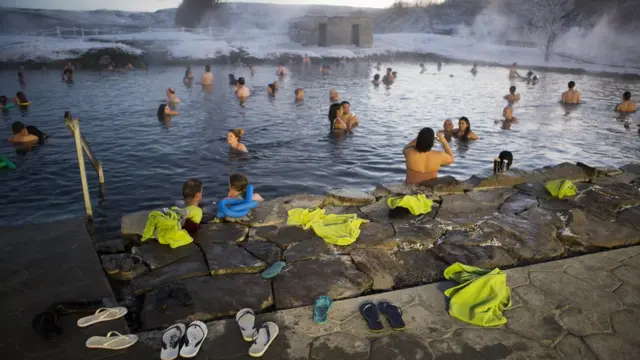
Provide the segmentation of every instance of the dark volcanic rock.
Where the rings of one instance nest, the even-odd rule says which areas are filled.
[[[356,269],[349,256],[342,256],[333,258],[317,259],[297,262],[287,265],[279,275],[273,279],[273,285],[276,308],[281,309],[310,305],[319,295],[328,295],[334,300],[356,296],[371,289],[372,279]]]
[[[281,252],[280,248],[276,245],[272,243],[263,241],[249,241],[242,244],[242,245],[249,253],[270,265],[275,262],[280,260],[281,256]]]
[[[325,204],[342,205],[364,205],[369,204],[375,202],[375,197],[369,193],[360,190],[354,189],[334,189],[327,191],[325,202]]]
[[[243,248],[232,244],[209,243],[201,245],[203,250],[212,275],[232,274],[251,273],[256,273],[266,268],[266,263],[253,256]]]
[[[565,162],[557,165],[544,167],[540,169],[537,169],[524,175],[524,177],[528,182],[535,183],[545,183],[552,180],[562,179],[574,182],[584,182],[589,181],[589,176],[582,168],[574,164],[568,163]]]
[[[486,269],[492,269],[498,267],[513,266],[516,262],[509,254],[506,250],[498,246],[463,246],[443,243],[435,246],[432,250],[436,252],[439,256],[449,263],[459,262],[463,264],[474,266]]]
[[[561,217],[556,213],[537,207],[533,207],[517,215],[527,220],[532,223],[540,225],[551,225],[558,229],[563,229],[564,223]]]
[[[410,250],[406,251],[397,251],[394,255],[401,269],[396,279],[395,288],[411,286],[438,281],[443,279],[443,271],[449,265],[439,259],[435,253],[430,250]]]
[[[479,178],[474,175],[469,179],[464,182],[468,183],[473,184],[473,190],[486,190],[500,188],[511,188],[515,186],[526,182],[526,180],[523,176],[504,174],[496,174],[485,178]]]
[[[427,190],[427,192],[439,195],[460,194],[465,192],[465,190],[471,190],[472,188],[470,184],[461,182],[451,176],[442,176],[437,178],[425,181],[419,185]]]
[[[450,222],[458,226],[465,227],[471,226],[496,212],[507,198],[517,191],[513,189],[493,189],[495,190],[474,191],[463,194],[442,196],[442,204],[438,211],[436,218],[441,221]]]
[[[316,208],[322,205],[325,197],[323,196],[304,194],[298,194],[300,195],[286,196],[264,201],[257,208],[253,210],[249,216],[248,224],[254,227],[275,225],[279,224],[286,223],[288,216],[288,210],[295,208]]]
[[[512,214],[516,215],[525,211],[538,205],[538,201],[536,196],[531,194],[521,192],[517,192],[509,197],[503,204],[500,208],[500,212],[506,214]]]
[[[632,227],[627,220],[623,218],[621,222],[610,220],[610,214],[606,213],[594,213],[588,212],[578,209],[572,209],[568,221],[568,228],[571,232],[583,246],[590,247],[599,247],[610,248],[625,245],[635,244],[640,242],[640,232]],[[637,224],[638,218],[630,221]]]
[[[424,340],[414,335],[404,334],[393,334],[376,339],[371,346],[371,355],[370,360],[429,360],[434,359]]]
[[[368,340],[357,337],[349,333],[343,332],[335,332],[327,335],[316,337],[312,342],[309,354],[309,360],[326,360],[349,359],[369,359],[370,345]]]
[[[153,210],[146,210],[124,215],[121,219],[121,235],[126,238],[131,238],[138,239],[142,237],[149,213]]]
[[[421,194],[425,194],[429,197],[431,193],[426,187],[418,185],[411,184],[397,183],[392,184],[379,184],[374,190],[372,194],[377,198],[393,196],[410,195]]]
[[[270,281],[262,279],[259,275],[240,275],[207,276],[198,277],[178,282],[187,289],[193,301],[192,305],[185,306],[176,299],[170,296],[167,303],[167,308],[163,310],[158,308],[158,293],[165,290],[160,288],[146,294],[141,315],[144,329],[151,329],[164,328],[178,322],[190,322],[195,320],[206,321],[222,317],[234,315],[238,311],[244,308],[250,308],[257,312],[269,307],[273,304]]]
[[[224,243],[231,243],[229,244],[238,243],[244,241],[249,230],[248,228],[240,224],[230,223],[213,223],[209,224],[205,224],[201,226],[196,235],[194,240],[199,243],[211,242]]]
[[[197,254],[202,255],[198,246],[192,243],[182,246],[176,248],[172,248],[168,245],[159,244],[156,240],[151,239],[146,241],[140,246],[132,248],[132,253],[141,257],[145,264],[146,264],[153,270],[163,267],[182,259]]]
[[[152,271],[145,275],[139,277],[132,280],[131,285],[136,294],[141,294],[164,284],[178,280],[188,279],[189,278],[209,275],[209,269],[202,253],[198,252],[161,268]]]
[[[424,217],[434,218],[440,205],[434,201],[431,211],[428,213],[417,217],[413,215],[406,209],[402,208],[390,209],[387,203],[387,198],[385,198],[373,204],[360,207],[361,212],[371,221],[385,224],[390,223],[394,224],[406,222],[419,218]]]
[[[619,168],[626,173],[631,173],[640,176],[640,164],[636,163],[630,163]]]
[[[252,229],[249,238],[256,240],[264,240],[272,242],[283,248],[287,248],[287,247],[300,242],[311,239],[316,238],[315,234],[312,229],[305,230],[297,226],[285,226],[281,227],[269,226],[260,228]]]
[[[395,238],[395,233],[392,225],[374,222],[370,222],[360,225],[361,232],[356,241],[348,246],[337,246],[337,248],[342,249],[344,253],[346,253],[353,249],[360,248],[375,248],[387,250],[392,250],[397,246],[397,242]]]
[[[131,244],[131,242],[122,238],[117,238],[117,239],[95,242],[94,245],[95,248],[98,253],[118,253],[125,252],[127,247]]]
[[[394,225],[397,240],[400,245],[418,245],[426,249],[437,242],[440,237],[445,233],[446,229],[438,222],[427,216],[422,216],[410,221]]]
[[[309,239],[294,245],[287,249],[284,253],[284,258],[287,263],[296,261],[313,259],[318,257],[322,255],[327,255],[332,253],[331,249],[323,239],[317,238]]]
[[[395,277],[400,273],[401,269],[399,265],[389,252],[378,249],[357,249],[351,251],[350,254],[357,268],[368,276],[373,280],[373,290],[388,290],[392,289],[395,283]]]
[[[620,183],[604,186],[594,187],[581,193],[574,199],[574,203],[588,211],[598,213],[607,214],[614,219],[616,213],[624,208],[640,204],[640,192],[632,185]]]

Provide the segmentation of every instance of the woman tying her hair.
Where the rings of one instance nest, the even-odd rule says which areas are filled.
[[[235,173],[229,176],[229,190],[228,197],[231,198],[245,199],[247,186],[249,185],[248,178],[242,174]],[[265,201],[259,194],[254,192],[252,198],[253,201]]]
[[[458,139],[467,141],[468,140],[476,140],[480,138],[471,130],[469,119],[463,116],[459,120],[459,128],[453,130],[453,136]]]
[[[229,145],[231,150],[233,151],[246,153],[248,150],[245,145],[240,142],[244,134],[244,130],[240,128],[230,129],[227,134],[227,142]]]
[[[439,170],[441,166],[450,164],[454,162],[454,157],[451,149],[445,137],[444,133],[440,132],[435,137],[433,129],[425,127],[419,133],[416,139],[413,140],[402,150],[406,161],[406,177],[405,182],[408,184],[418,184],[424,181],[436,178]],[[435,139],[443,145],[444,152],[432,150],[434,143]]]
[[[22,107],[26,107],[29,106],[30,103],[23,92],[18,92],[17,91],[16,96],[14,99],[14,103],[18,106]]]

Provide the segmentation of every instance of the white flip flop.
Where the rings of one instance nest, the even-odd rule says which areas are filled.
[[[271,322],[267,322],[261,326],[255,339],[253,344],[250,348],[248,354],[252,357],[261,357],[267,350],[270,345],[279,333],[279,328],[275,323]]]
[[[161,360],[173,360],[177,358],[179,354],[181,341],[186,331],[186,327],[183,323],[178,323],[167,328],[163,333],[162,337]]]
[[[199,321],[193,321],[188,327],[186,331],[185,341],[184,345],[180,351],[180,356],[184,358],[192,358],[196,356],[208,333],[207,326],[203,322]]]
[[[114,350],[118,350],[126,348],[131,346],[138,341],[138,336],[133,334],[123,335],[115,331],[111,331],[105,336],[93,336],[89,338],[86,342],[86,347],[91,348],[96,348]]]
[[[100,322],[114,320],[122,317],[128,312],[127,308],[123,307],[114,307],[112,308],[101,308],[96,311],[94,315],[89,316],[78,319],[77,324],[80,327],[84,327]]]
[[[236,320],[242,334],[244,340],[248,342],[252,342],[254,338],[256,330],[255,329],[255,316],[253,310],[248,308],[246,308],[239,311],[236,315]]]

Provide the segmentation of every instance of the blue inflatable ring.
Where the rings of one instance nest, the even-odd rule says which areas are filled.
[[[247,185],[245,199],[227,198],[221,200],[218,204],[218,211],[216,217],[219,218],[224,218],[228,217],[233,218],[241,218],[247,215],[250,210],[258,206],[258,203],[252,200],[253,196],[253,185]]]

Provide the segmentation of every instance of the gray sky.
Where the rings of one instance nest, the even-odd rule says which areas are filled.
[[[132,11],[154,11],[159,9],[177,7],[181,2],[181,0],[79,0],[0,0],[0,6],[7,7],[37,8],[48,9],[83,10],[110,9]],[[244,0],[248,2],[259,2],[289,4],[313,4],[374,7],[389,7],[395,0],[272,0]]]

